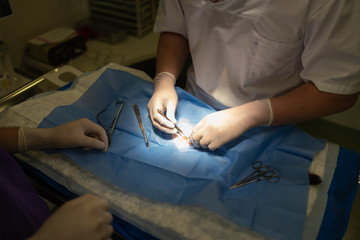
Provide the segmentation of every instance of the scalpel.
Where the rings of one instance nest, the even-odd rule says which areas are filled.
[[[142,133],[144,138],[147,149],[149,146],[149,142],[147,138],[146,134],[141,118],[138,106],[136,105],[138,104],[134,104],[133,106],[138,122]]]

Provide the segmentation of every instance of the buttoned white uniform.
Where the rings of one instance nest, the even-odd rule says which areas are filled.
[[[228,107],[236,106],[250,101],[277,96],[285,93],[308,81],[312,81],[320,91],[342,94],[352,94],[360,91],[360,0],[303,0],[299,1],[277,0],[225,0],[221,1],[197,0],[161,0],[154,29],[155,32],[174,32],[182,35],[189,40],[189,44],[192,57],[193,66],[188,72],[189,91],[212,106],[220,108],[222,104]]]

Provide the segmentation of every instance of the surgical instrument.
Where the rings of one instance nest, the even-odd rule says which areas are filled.
[[[159,113],[165,118],[169,121],[173,123],[178,134],[191,146],[193,145],[192,141],[184,134],[182,130],[167,117],[165,115],[160,109],[157,109],[158,113]]]
[[[146,134],[141,118],[140,112],[137,104],[134,104],[133,106],[138,122],[142,133],[144,138],[147,149],[149,146],[149,142],[147,138]]]
[[[103,123],[100,120],[100,115],[107,110],[105,108],[98,113],[96,117],[96,118],[98,122],[105,130],[109,138],[109,146],[112,146],[112,135],[118,120],[120,114],[122,110],[123,106],[124,105],[122,101],[119,101],[115,103],[115,105],[120,104],[120,106],[117,112],[116,116],[110,124],[113,126],[111,126],[111,130],[109,133],[109,127],[105,127]]]
[[[251,183],[263,180],[266,180],[271,183],[276,183],[280,181],[280,177],[276,174],[274,170],[270,169],[269,166],[264,166],[262,162],[260,161],[256,161],[252,163],[252,168],[255,169],[252,173],[232,186],[231,185],[230,189],[234,189],[245,185]]]

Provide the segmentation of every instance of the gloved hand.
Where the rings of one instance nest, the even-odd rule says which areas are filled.
[[[99,149],[105,152],[107,151],[108,141],[105,129],[86,118],[82,118],[68,123],[51,128],[20,128],[18,135],[18,143],[19,151],[22,152],[47,148],[69,148],[82,147],[86,149]]]
[[[93,195],[88,194],[67,202],[54,213],[40,228],[29,240],[46,240],[50,239],[55,240],[76,240],[80,239],[95,240],[110,239],[113,232],[113,228],[111,224],[113,218],[109,211],[109,204],[106,200]]]
[[[200,146],[204,148],[208,148],[211,150],[215,150],[225,144],[235,139],[251,128],[263,125],[271,125],[273,117],[270,100],[266,99],[247,103],[243,105],[212,113],[203,118],[193,129],[191,137],[195,146]]]
[[[178,97],[174,87],[175,83],[175,77],[168,73],[159,73],[154,80],[154,93],[149,101],[147,106],[150,118],[154,126],[164,132],[173,134],[177,132],[174,125],[177,122],[175,118],[175,113],[178,101]],[[162,116],[158,113],[158,109],[162,111],[171,121],[168,120]]]

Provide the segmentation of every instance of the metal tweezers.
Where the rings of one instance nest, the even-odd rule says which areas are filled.
[[[176,124],[174,124],[176,131],[177,129],[177,134],[179,134],[190,146],[193,145],[192,142],[183,132]],[[165,118],[169,121],[173,123],[168,117],[166,117],[164,113],[159,109],[157,109],[158,113],[159,113]]]

